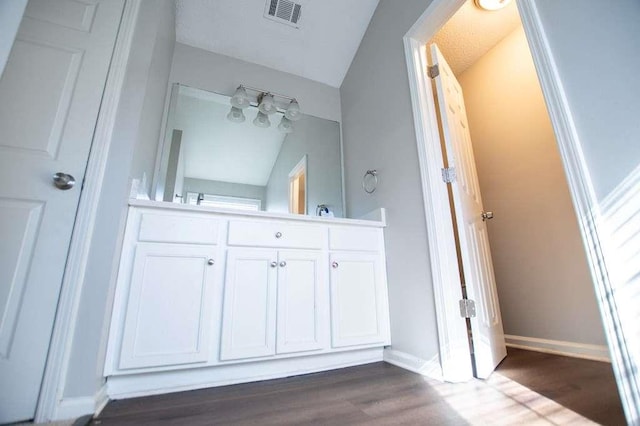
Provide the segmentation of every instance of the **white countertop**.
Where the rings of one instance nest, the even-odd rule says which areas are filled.
[[[199,206],[141,199],[129,199],[129,205],[135,207],[154,208],[158,209],[212,213],[223,215],[278,219],[306,222],[322,223],[329,225],[333,224],[352,225],[375,227],[386,227],[386,216],[384,208],[378,209],[366,215],[366,219],[335,218],[293,214],[283,213],[276,213],[260,211],[247,211],[216,208],[204,206]]]

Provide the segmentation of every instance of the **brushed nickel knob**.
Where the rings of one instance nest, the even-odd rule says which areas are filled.
[[[275,235],[275,237],[279,239],[280,238],[282,237],[282,233],[281,232],[277,232]]]
[[[273,269],[274,268],[277,266],[277,262],[273,261],[273,263],[272,261],[270,265]]]
[[[53,179],[53,183],[58,189],[65,190],[71,189],[76,183],[75,179],[72,175],[60,172],[54,174]]]
[[[332,261],[332,266],[335,270],[336,267],[337,269],[339,265],[338,262],[334,261],[333,263]]]
[[[286,265],[286,261],[281,261],[280,263],[280,267],[285,267]]]
[[[215,262],[214,259],[210,259],[212,258],[208,259],[207,263],[209,264],[207,265],[214,265]]]

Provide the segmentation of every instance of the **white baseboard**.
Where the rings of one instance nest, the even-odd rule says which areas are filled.
[[[222,364],[209,367],[151,373],[145,374],[115,375],[108,378],[107,383],[107,390],[110,399],[120,399],[191,390],[281,378],[330,370],[383,361],[383,353],[382,348],[365,349],[294,358],[231,364]]]
[[[438,354],[428,360],[425,360],[414,356],[404,352],[389,348],[385,348],[383,355],[384,361],[402,368],[416,373],[436,380],[443,381],[442,372]]]
[[[109,401],[109,397],[107,391],[107,386],[106,381],[97,393],[96,393],[94,401],[94,415],[96,416],[100,414],[100,413],[105,407]]]
[[[529,337],[509,335],[505,335],[506,346],[516,348],[540,352],[560,355],[591,360],[606,362],[611,362],[609,352],[607,346],[601,345],[586,344],[571,342]]]
[[[92,397],[75,397],[71,398],[65,398],[60,401],[55,409],[55,414],[51,420],[55,421],[68,420],[72,420],[85,415],[94,413],[95,405],[95,399]]]

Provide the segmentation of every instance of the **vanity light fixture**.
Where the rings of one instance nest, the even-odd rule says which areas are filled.
[[[230,101],[232,106],[239,109],[244,109],[250,106],[250,99],[248,95],[244,86],[240,85],[236,90]]]
[[[240,123],[244,122],[246,119],[242,109],[234,106],[233,105],[231,109],[229,112],[226,117],[228,120],[233,122]]]
[[[258,98],[259,107],[258,107],[261,112],[265,114],[270,115],[278,111],[277,109],[273,95],[269,93],[262,93]]]
[[[258,127],[262,128],[266,128],[270,127],[271,123],[267,114],[266,114],[261,111],[260,110],[257,114],[256,118],[253,120],[253,124]]]
[[[301,117],[301,113],[299,105],[296,99],[292,99],[285,113],[284,117],[288,119],[288,120],[295,121],[299,120]]]
[[[252,122],[258,127],[265,128],[270,127],[271,123],[269,119],[269,115],[279,112],[284,115],[277,128],[284,133],[293,133],[293,121],[299,120],[302,116],[299,104],[296,99],[288,96],[279,94],[250,86],[240,85],[236,90],[230,101],[232,107],[226,117],[229,121],[241,123],[246,120],[243,109],[247,108],[252,105],[258,108],[258,114]]]
[[[293,125],[292,121],[284,116],[283,116],[278,126],[278,130],[279,130],[283,133],[288,134],[293,132]]]
[[[499,10],[507,6],[512,0],[474,0],[476,6],[484,10],[490,11],[494,11]]]

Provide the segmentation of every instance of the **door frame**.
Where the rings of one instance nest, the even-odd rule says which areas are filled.
[[[126,70],[141,0],[125,0],[124,7],[111,60],[89,155],[66,264],[42,383],[34,420],[38,423],[73,417],[102,408],[108,401],[106,393],[100,390],[92,397],[74,398],[65,404],[64,392],[82,291],[85,283],[85,276],[102,188],[106,182],[105,174],[120,98],[124,84]]]
[[[447,21],[456,13],[466,0],[434,0],[405,35],[404,42],[422,183],[435,302],[441,366],[444,380],[457,381],[470,379],[470,352],[466,343],[466,325],[460,318],[457,306],[461,293],[458,287],[446,284],[459,281],[456,251],[447,190],[442,181],[441,170],[444,166],[442,157],[436,112],[431,82],[427,74],[426,44]],[[628,417],[640,411],[640,393],[633,381],[632,358],[619,325],[621,319],[617,311],[615,299],[606,296],[612,294],[612,287],[604,260],[600,237],[605,234],[598,220],[598,204],[571,111],[535,0],[518,0],[518,8],[555,133],[581,233],[611,354],[612,362],[623,406]]]

